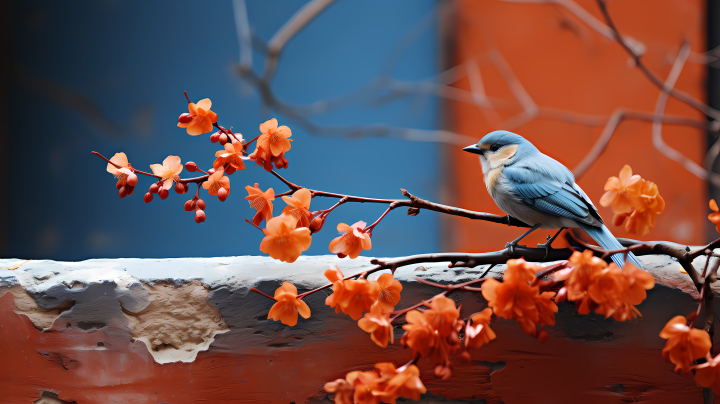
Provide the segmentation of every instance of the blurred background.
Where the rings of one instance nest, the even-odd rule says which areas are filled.
[[[637,174],[657,183],[667,205],[651,234],[640,237],[700,245],[716,232],[707,220],[709,198],[718,195],[716,167],[718,128],[699,111],[671,97],[664,105],[660,92],[614,39],[595,0],[471,0],[265,1],[253,0],[148,2],[107,0],[64,3],[49,1],[12,1],[1,4],[3,62],[0,114],[0,255],[4,257],[68,260],[109,257],[189,257],[258,254],[262,234],[243,221],[255,214],[246,202],[244,186],[257,183],[278,193],[288,190],[275,176],[252,166],[231,176],[232,192],[224,204],[205,194],[207,221],[198,226],[182,206],[193,194],[178,195],[144,204],[141,198],[152,182],[142,175],[134,195],[120,200],[105,162],[89,153],[96,150],[108,157],[124,151],[134,167],[145,171],[171,154],[209,169],[220,146],[209,142],[208,135],[192,137],[176,125],[178,116],[188,110],[183,90],[195,101],[210,97],[219,123],[250,139],[259,135],[258,124],[274,117],[293,130],[289,169],[279,171],[288,180],[312,189],[377,198],[401,198],[400,187],[422,198],[474,210],[501,214],[486,192],[477,157],[459,151],[496,128],[517,132],[575,172],[578,183],[597,204],[606,180],[628,163]],[[609,0],[608,12],[651,73],[664,82],[673,69],[679,76],[673,87],[710,106],[720,106],[715,46],[720,44],[718,5],[698,0]],[[397,209],[374,230],[372,256],[394,256],[441,251],[486,251],[501,248],[524,230],[423,211],[414,218]],[[334,211],[306,254],[326,254],[338,222],[375,221],[385,209],[383,205],[347,204]],[[310,210],[329,208],[337,200],[314,198]],[[529,246],[544,239],[546,233],[525,240]],[[612,211],[598,206],[601,214],[610,223]],[[610,226],[617,236],[629,236],[622,228]],[[653,115],[664,120],[653,129]],[[275,200],[277,213],[285,204]]]

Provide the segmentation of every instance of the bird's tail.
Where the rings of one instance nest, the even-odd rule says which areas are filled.
[[[578,223],[580,227],[588,233],[602,248],[610,250],[619,249],[624,248],[604,224],[599,227],[592,226],[582,223]],[[622,269],[624,262],[624,254],[620,253],[614,255],[610,258]],[[639,268],[642,269],[642,265],[636,256],[631,252],[629,252],[627,259]]]

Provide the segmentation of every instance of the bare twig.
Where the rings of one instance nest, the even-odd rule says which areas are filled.
[[[268,43],[267,52],[267,57],[263,79],[266,82],[270,80],[274,74],[276,69],[278,57],[280,53],[289,40],[291,39],[303,28],[326,8],[336,0],[313,0],[307,3],[294,14],[273,37]]]

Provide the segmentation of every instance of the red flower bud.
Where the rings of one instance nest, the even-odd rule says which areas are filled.
[[[223,203],[226,199],[229,193],[226,188],[220,188],[218,191],[217,195],[219,200]]]
[[[195,162],[190,161],[185,163],[185,169],[190,172],[194,172],[197,171],[198,167]]]
[[[311,232],[312,233],[316,233],[320,231],[324,225],[325,219],[326,218],[321,215],[320,215],[316,217],[310,222],[309,228]]]
[[[196,203],[196,206],[201,210],[205,210],[205,203],[202,199],[198,199]]]
[[[206,216],[203,210],[196,210],[195,217],[196,224],[197,223],[205,222]]]
[[[151,194],[158,193],[159,189],[159,187],[157,183],[155,183],[150,186],[149,191]]]
[[[232,165],[229,165],[225,171],[225,174],[228,175],[232,175],[236,170]]]
[[[175,185],[175,191],[177,194],[181,194],[185,193],[185,185],[181,183],[177,182]]]
[[[341,259],[346,257],[348,255],[341,253],[337,253],[338,258],[342,258]]]
[[[127,180],[127,184],[134,187],[137,183],[138,182],[138,178],[136,174],[132,173],[128,175]]]
[[[144,195],[144,202],[147,203],[151,202],[153,199],[153,194],[149,192]]]
[[[178,121],[181,123],[188,123],[192,121],[193,119],[193,115],[189,113],[184,113],[179,116]]]
[[[127,195],[132,195],[134,192],[135,187],[134,186],[126,185]]]
[[[161,199],[163,200],[167,198],[169,194],[168,190],[163,188],[161,189],[160,189],[158,193]]]
[[[195,201],[193,199],[186,201],[186,203],[184,205],[184,210],[187,211],[191,211],[195,209]]]
[[[543,343],[547,341],[549,339],[549,335],[547,331],[543,326],[539,331],[538,334],[537,339],[538,337],[539,342]]]
[[[119,197],[121,198],[125,198],[127,195],[127,188],[125,186],[121,186],[119,190]]]
[[[118,189],[119,190],[123,185],[121,181],[119,179],[118,182],[116,184],[116,189]]]
[[[213,143],[215,143],[219,141],[220,133],[218,133],[216,132],[210,136],[210,141]]]
[[[221,145],[225,145],[228,141],[228,139],[227,135],[223,133],[219,137],[219,142]]]
[[[560,303],[566,300],[567,298],[567,289],[566,287],[562,287],[558,292],[554,300],[555,300],[555,303]]]

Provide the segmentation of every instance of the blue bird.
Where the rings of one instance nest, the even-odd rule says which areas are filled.
[[[499,130],[485,135],[477,144],[466,147],[462,150],[479,155],[486,187],[497,206],[503,211],[533,227],[518,238],[505,246],[512,249],[526,236],[538,228],[547,229],[561,229],[546,243],[537,246],[549,249],[552,242],[564,228],[583,228],[601,247],[611,250],[623,247],[604,224],[597,210],[585,193],[575,182],[573,174],[564,165],[540,152],[534,145],[519,135],[506,131]],[[614,254],[611,259],[622,268],[624,261],[624,254]],[[627,259],[641,269],[642,265],[634,254],[630,253]]]

